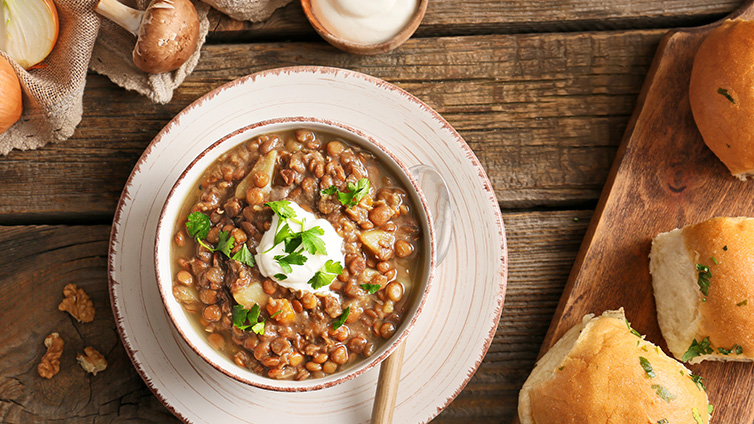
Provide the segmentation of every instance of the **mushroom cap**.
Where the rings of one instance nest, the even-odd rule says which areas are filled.
[[[197,12],[190,0],[152,0],[146,10],[143,19],[136,44],[133,51],[133,61],[138,68],[148,73],[160,73],[173,71],[185,63],[197,49],[199,34],[199,24]]]

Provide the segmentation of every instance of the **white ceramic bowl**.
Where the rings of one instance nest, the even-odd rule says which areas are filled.
[[[192,161],[174,185],[163,207],[158,223],[155,246],[155,266],[160,295],[171,321],[186,343],[209,364],[231,378],[260,388],[282,391],[308,391],[332,386],[360,375],[381,362],[406,338],[422,310],[431,286],[434,270],[438,261],[437,232],[428,202],[411,170],[377,141],[343,124],[305,117],[288,117],[253,124],[229,134],[213,144]],[[172,291],[174,275],[177,271],[171,259],[171,251],[179,212],[189,192],[195,185],[204,171],[222,154],[258,135],[293,129],[302,127],[337,135],[371,152],[399,178],[402,185],[408,189],[422,227],[424,260],[423,277],[412,290],[411,304],[394,336],[381,346],[368,358],[361,358],[343,370],[321,378],[312,378],[301,381],[279,380],[260,375],[237,365],[228,357],[212,348],[189,314],[174,297]],[[449,206],[442,199],[448,194],[441,177],[424,168],[411,169],[424,181],[440,192],[433,203],[434,214],[440,217],[441,251],[449,244],[450,224]]]

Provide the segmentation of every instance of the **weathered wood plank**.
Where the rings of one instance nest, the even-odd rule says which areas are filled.
[[[570,1],[536,0],[523,2],[515,0],[478,0],[468,1],[446,0],[433,0],[429,5],[424,20],[414,36],[421,37],[536,32],[605,30],[610,29],[640,29],[679,26],[695,26],[713,21],[737,8],[742,2],[738,0],[707,0],[692,2],[685,0],[674,0],[659,2],[648,0],[576,0]],[[210,42],[274,40],[284,38],[319,39],[304,16],[299,2],[295,1],[276,12],[268,20],[258,23],[234,21],[216,10],[210,14],[212,31],[209,35]]]
[[[106,260],[109,226],[22,226],[0,227],[0,248],[6,266],[0,268],[0,300],[5,306],[0,309],[0,322],[6,323],[0,330],[0,415],[0,422],[99,423],[135,421],[150,423],[174,422],[167,411],[148,390],[132,367],[118,338],[108,298]],[[587,211],[517,213],[504,215],[510,252],[508,290],[503,314],[492,345],[481,367],[462,393],[435,421],[439,423],[481,422],[509,422],[515,411],[518,391],[531,369],[591,214]],[[64,284],[74,282],[90,293],[96,308],[95,322],[77,323],[65,313],[57,310]],[[42,343],[45,335],[57,330],[66,341],[60,373],[51,380],[44,380],[37,375],[36,366],[45,349]],[[90,344],[107,355],[109,369],[94,377],[86,375],[76,362],[75,354]]]
[[[275,43],[207,46],[196,71],[177,92],[169,105],[153,105],[143,98],[117,88],[102,77],[93,75],[87,81],[84,118],[73,139],[32,152],[14,152],[0,159],[0,220],[6,223],[36,223],[44,220],[91,219],[108,222],[128,174],[147,144],[175,113],[204,93],[242,75],[272,67],[307,64],[336,66],[357,70],[391,81],[417,95],[445,116],[467,140],[488,172],[502,207],[589,205],[596,202],[657,43],[664,30],[602,33],[476,36],[410,40],[403,50],[376,57],[359,57],[341,53],[322,43]]]

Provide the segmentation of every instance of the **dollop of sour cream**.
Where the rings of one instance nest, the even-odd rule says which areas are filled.
[[[276,213],[272,218],[270,229],[265,232],[257,248],[257,253],[255,257],[257,265],[262,275],[272,279],[282,286],[294,290],[301,290],[313,292],[321,292],[330,290],[328,285],[315,290],[308,282],[325,264],[329,260],[345,265],[343,249],[343,239],[327,220],[318,218],[311,213],[306,211],[294,202],[289,202],[289,206],[296,212],[295,220],[287,218],[286,222],[294,233],[301,232],[316,227],[320,227],[324,233],[320,238],[324,242],[326,254],[310,254],[304,250],[302,253],[307,259],[303,265],[291,265],[292,272],[286,272],[274,257],[287,254],[284,250],[284,243],[279,243],[273,247],[275,236],[280,218]],[[274,276],[283,274],[288,277],[280,280]]]
[[[313,13],[324,27],[333,34],[345,40],[360,44],[375,44],[387,41],[396,35],[407,26],[417,10],[419,0],[311,0],[312,9]]]

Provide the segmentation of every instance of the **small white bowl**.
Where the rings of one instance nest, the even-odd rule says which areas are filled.
[[[213,144],[192,161],[174,185],[162,209],[157,228],[154,257],[157,281],[161,297],[171,321],[186,343],[209,364],[226,375],[241,382],[265,389],[290,392],[316,390],[332,386],[351,379],[378,365],[406,338],[421,313],[430,289],[438,258],[437,235],[429,204],[412,172],[396,157],[377,141],[358,131],[343,124],[311,118],[289,117],[256,123],[231,133]],[[172,243],[176,229],[175,224],[185,199],[202,174],[219,156],[255,136],[302,127],[337,135],[371,152],[396,175],[417,207],[416,211],[422,227],[424,260],[423,278],[412,291],[412,303],[394,336],[376,350],[372,356],[360,359],[346,369],[321,378],[314,378],[301,381],[279,380],[260,375],[237,365],[228,357],[212,348],[191,317],[174,297],[172,291],[175,270],[171,260]],[[441,205],[446,211],[440,211],[441,220],[440,229],[442,247],[449,242],[443,234],[449,233],[449,205]],[[435,184],[439,180],[442,187],[435,186],[431,189],[448,192],[438,174],[433,178],[421,178]]]

